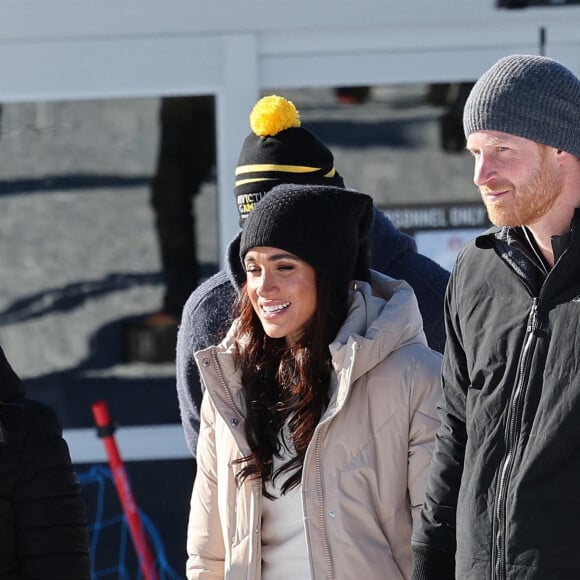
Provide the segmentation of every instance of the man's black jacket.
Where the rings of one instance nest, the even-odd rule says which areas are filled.
[[[443,369],[444,395],[440,410],[442,422],[437,441],[421,526],[413,537],[414,580],[578,580],[580,576],[580,237],[578,211],[564,250],[547,276],[520,232],[494,228],[467,245],[458,258],[449,284],[446,300],[447,343]]]

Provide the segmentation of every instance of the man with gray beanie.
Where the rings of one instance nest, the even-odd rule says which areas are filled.
[[[441,419],[421,522],[413,537],[414,580],[577,580],[580,576],[580,352],[578,328],[580,320],[580,80],[563,65],[549,58],[529,55],[513,55],[502,58],[478,79],[466,102],[463,121],[467,147],[474,157],[474,181],[495,226],[468,244],[459,255],[448,286],[445,307],[447,338],[443,369],[444,394],[440,408]]]

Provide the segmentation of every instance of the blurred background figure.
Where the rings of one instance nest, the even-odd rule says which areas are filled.
[[[371,93],[371,87],[367,86],[346,86],[342,87],[338,87],[334,88],[334,92],[339,102],[343,104],[361,104],[366,102],[369,100]]]
[[[155,363],[172,362],[175,357],[176,337],[178,324],[184,304],[201,279],[197,253],[197,239],[193,201],[214,167],[216,158],[214,96],[181,96],[162,98],[159,112],[160,134],[156,167],[151,186],[151,203],[154,213],[155,225],[164,282],[164,296],[159,310],[137,320],[130,321],[126,329],[125,347],[127,359]]]
[[[157,165],[151,188],[151,201],[155,216],[155,222],[165,283],[165,292],[161,309],[145,320],[147,325],[177,324],[184,304],[198,283],[200,274],[196,251],[197,245],[193,199],[215,164],[215,113],[213,96],[188,96],[184,97],[166,97],[161,100],[160,113],[160,138]]]
[[[438,83],[429,85],[427,96],[427,101],[435,105],[444,106],[444,111],[440,118],[440,126],[439,130],[440,138],[440,144],[443,151],[454,153],[463,152],[465,149],[466,141],[464,136],[462,119],[464,106],[474,82],[460,82],[458,83]]]

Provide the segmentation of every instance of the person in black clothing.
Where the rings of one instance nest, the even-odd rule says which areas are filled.
[[[73,469],[67,445],[63,438],[57,417],[52,410],[42,404],[25,398],[23,384],[12,369],[0,346],[0,580],[89,580],[91,576],[89,549],[89,537],[79,481]]]
[[[155,231],[159,249],[164,288],[162,302],[158,309],[129,322],[125,330],[125,356],[130,360],[139,360],[152,363],[174,361],[178,325],[185,303],[200,281],[194,209],[194,198],[199,193],[204,180],[208,178],[216,160],[215,115],[215,100],[212,95],[167,97],[161,98],[159,113],[160,135],[156,168],[151,183],[151,204],[154,214]]]
[[[160,137],[157,164],[151,187],[151,201],[155,217],[155,224],[165,284],[163,303],[160,310],[146,320],[146,325],[152,326],[167,325],[177,326],[184,304],[199,282],[199,270],[197,256],[197,246],[193,200],[215,164],[215,109],[213,96],[163,97],[160,107]]]
[[[494,227],[466,245],[456,260],[447,291],[445,309],[447,336],[443,367],[443,397],[440,410],[441,419],[421,521],[413,536],[414,580],[579,580],[580,570],[578,523],[580,519],[580,354],[578,332],[580,318],[580,79],[556,60],[534,55],[510,55],[499,60],[477,81],[466,102],[463,119],[467,148],[474,157],[474,178]]]

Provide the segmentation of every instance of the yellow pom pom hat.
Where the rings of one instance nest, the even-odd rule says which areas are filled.
[[[256,103],[249,117],[252,131],[244,140],[235,174],[235,194],[241,225],[256,203],[274,186],[285,183],[295,184],[330,185],[341,188],[345,187],[343,180],[335,168],[333,154],[313,133],[301,126],[300,114],[292,102],[280,96],[270,95],[262,98]]]

